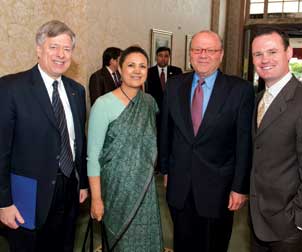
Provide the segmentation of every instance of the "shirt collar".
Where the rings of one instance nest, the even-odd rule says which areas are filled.
[[[157,65],[157,67],[160,74],[162,71],[163,68],[165,73],[167,72],[167,66],[163,67],[161,67]]]
[[[218,70],[217,70],[210,75],[204,78],[205,83],[204,86],[209,89],[212,89],[214,85],[218,72]],[[196,86],[199,79],[200,78],[198,74],[195,72],[193,76],[193,87]]]
[[[40,66],[38,63],[38,68],[39,70],[45,85],[46,85],[47,88],[51,87],[52,88],[53,83],[55,80],[59,81],[58,82],[60,86],[61,80],[61,76],[57,78],[58,79],[54,79],[47,74]]]
[[[106,66],[107,70],[109,71],[112,76],[114,72],[109,68],[111,67]]]
[[[268,87],[270,88],[266,87],[266,90],[275,98],[280,92],[283,88],[289,81],[292,77],[292,76],[291,72],[288,72],[284,77],[270,87]]]

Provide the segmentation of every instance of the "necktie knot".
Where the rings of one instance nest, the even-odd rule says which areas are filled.
[[[56,91],[58,90],[58,86],[59,82],[56,80],[55,80],[52,85],[55,92]]]
[[[198,87],[200,85],[201,87],[204,83],[205,85],[205,81],[204,78],[200,78],[198,81]]]

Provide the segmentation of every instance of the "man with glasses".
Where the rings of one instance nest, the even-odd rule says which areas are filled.
[[[257,98],[254,112],[253,127],[253,166],[251,175],[250,196],[250,206],[253,231],[252,242],[252,252],[298,252],[302,251],[302,137],[302,85],[289,71],[289,61],[293,54],[293,50],[289,45],[289,39],[287,35],[277,29],[267,27],[257,31],[252,43],[253,62],[257,73],[265,82],[265,89]]]
[[[195,72],[183,74],[169,80],[163,102],[160,151],[160,166],[167,185],[167,199],[174,225],[174,246],[175,252],[195,251],[204,252],[226,252],[231,234],[233,219],[233,213],[242,207],[246,201],[249,188],[249,177],[251,165],[251,124],[254,99],[253,85],[239,78],[224,74],[218,69],[223,57],[223,49],[222,42],[218,35],[211,31],[201,31],[193,36],[190,47],[190,62]]]

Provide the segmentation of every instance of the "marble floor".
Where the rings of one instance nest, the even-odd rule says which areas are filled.
[[[247,207],[245,207],[241,210],[235,213],[233,231],[228,252],[250,252],[250,241],[249,243],[250,232],[247,215]],[[173,226],[165,200],[165,191],[162,185],[162,176],[156,176],[156,180],[161,212],[162,225],[163,229],[164,240],[164,244],[167,249],[166,251],[173,251],[173,239],[172,230]],[[75,244],[75,252],[80,252],[86,227],[88,220],[88,211],[89,207],[87,203],[81,207],[81,212],[78,220]],[[9,251],[5,240],[0,236],[0,252],[7,252]],[[100,236],[99,238],[97,227],[96,228],[96,233],[94,234],[95,246],[96,251],[100,251],[97,246],[100,244]]]

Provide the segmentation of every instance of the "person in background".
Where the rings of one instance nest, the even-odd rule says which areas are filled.
[[[78,214],[79,202],[84,202],[88,193],[87,189],[88,185],[85,155],[86,151],[85,131],[86,109],[84,87],[73,80],[63,75],[70,66],[75,44],[75,33],[65,24],[55,19],[42,25],[38,30],[36,36],[36,48],[38,64],[26,71],[2,77],[0,81],[0,104],[1,108],[0,119],[0,220],[7,228],[7,235],[11,251],[15,252],[52,251],[73,251],[76,220]],[[20,182],[11,183],[12,174],[26,180],[36,181],[36,204],[35,229],[30,230],[19,225],[26,224],[27,220],[14,203],[12,193],[13,187],[21,187]],[[26,190],[25,186],[21,191]]]
[[[152,95],[156,101],[160,109],[162,102],[163,92],[164,92],[168,78],[182,73],[182,72],[181,68],[171,65],[169,65],[170,60],[171,56],[171,52],[170,48],[166,47],[159,47],[156,51],[156,65],[149,68],[148,70],[147,85],[146,92]]]
[[[119,86],[121,81],[120,78],[120,74],[118,70],[118,63],[121,52],[120,48],[113,47],[109,47],[104,51],[103,56],[103,64],[101,69],[92,74],[89,80],[89,86],[91,106],[92,106],[97,98],[113,90]]]
[[[160,126],[161,122],[160,121],[161,115],[160,113],[162,104],[163,94],[166,88],[167,80],[173,76],[177,75],[182,73],[182,69],[175,66],[169,64],[171,56],[171,52],[170,48],[166,47],[159,47],[156,51],[156,65],[149,68],[148,71],[147,83],[146,88],[146,92],[153,96],[156,101],[159,108],[159,112],[157,115],[157,143],[159,148]],[[155,167],[155,172],[158,173],[160,168],[158,161]]]
[[[114,248],[115,252],[121,251],[126,252],[141,251],[162,252],[162,235],[159,208],[153,174],[154,166],[157,154],[155,117],[158,110],[156,102],[152,97],[140,90],[147,77],[148,59],[146,52],[141,47],[133,46],[122,52],[119,63],[120,72],[123,80],[120,87],[97,99],[91,110],[88,131],[88,173],[91,192],[91,217],[99,221],[103,219],[106,226],[110,249]]]

